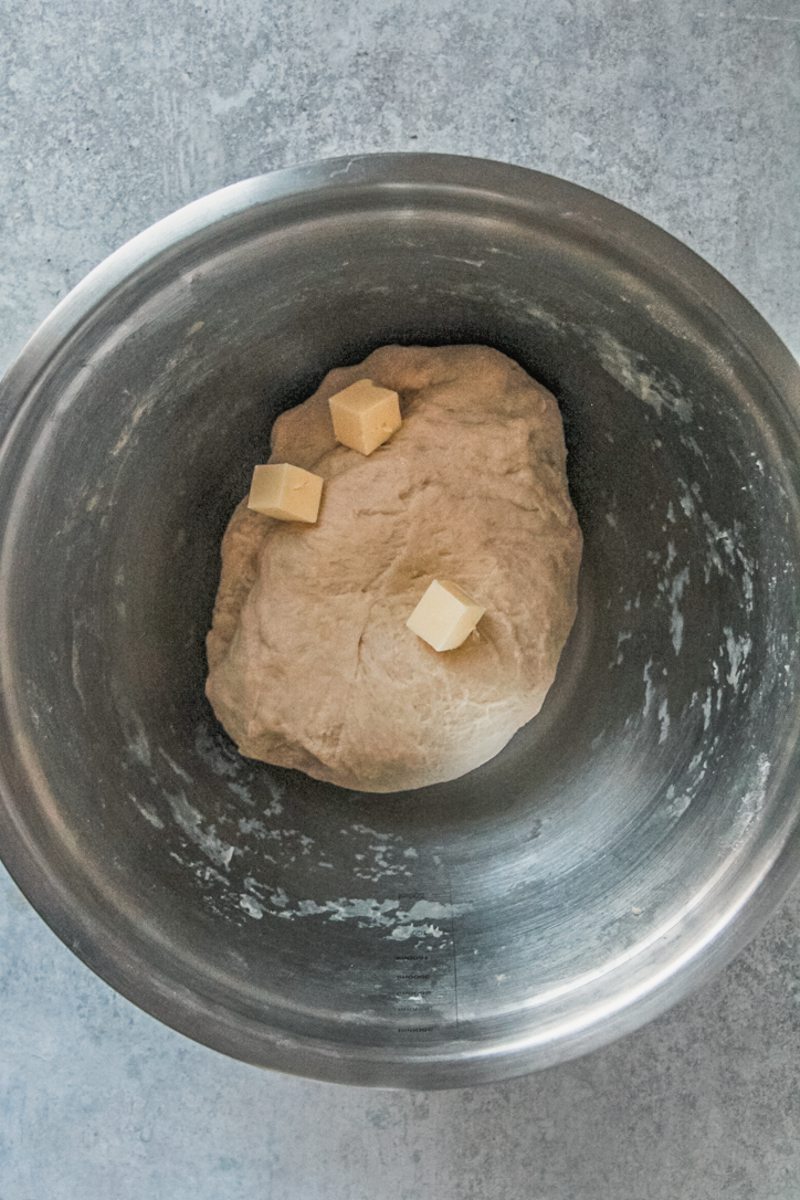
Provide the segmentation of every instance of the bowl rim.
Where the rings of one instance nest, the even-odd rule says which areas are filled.
[[[225,1008],[157,977],[148,961],[82,908],[80,900],[52,869],[24,820],[25,796],[15,795],[0,757],[0,848],[8,873],[37,912],[62,941],[105,982],[144,1011],[196,1041],[253,1064],[331,1082],[422,1088],[466,1086],[520,1075],[576,1057],[637,1028],[683,998],[733,958],[757,932],[782,901],[800,870],[800,796],[795,800],[793,824],[775,853],[748,877],[717,915],[712,929],[686,946],[677,945],[655,982],[617,997],[617,1001],[548,1037],[533,1034],[503,1043],[448,1043],[430,1053],[409,1054],[407,1049],[355,1047],[276,1032],[253,1022],[233,1021]],[[16,424],[57,351],[106,297],[166,251],[222,221],[278,201],[361,188],[465,191],[527,206],[561,204],[561,217],[619,238],[620,246],[634,240],[638,251],[662,264],[720,318],[748,351],[800,428],[800,366],[775,332],[734,286],[685,244],[635,212],[577,184],[524,167],[486,159],[446,154],[387,152],[334,157],[255,176],[207,194],[150,226],[109,255],[67,294],[34,333],[0,381],[0,471]],[[0,719],[7,699],[0,694]]]

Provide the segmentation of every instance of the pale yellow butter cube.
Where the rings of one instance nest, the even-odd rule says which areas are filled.
[[[369,455],[392,436],[402,425],[398,392],[376,385],[371,379],[362,379],[330,397],[329,403],[335,436],[340,443],[365,455]]]
[[[324,481],[321,477],[294,465],[284,463],[255,466],[248,501],[248,508],[279,520],[315,523],[318,515]]]
[[[433,580],[407,621],[407,627],[436,650],[444,651],[460,647],[475,628],[486,610],[478,604],[457,584],[446,580]]]

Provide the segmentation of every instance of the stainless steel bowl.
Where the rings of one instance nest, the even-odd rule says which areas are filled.
[[[7,867],[47,922],[102,977],[142,1007],[191,1037],[254,1063],[335,1081],[443,1087],[500,1078],[572,1057],[639,1025],[707,978],[745,943],[781,898],[798,868],[799,370],[784,347],[739,294],[683,245],[620,206],[558,179],[494,163],[438,156],[381,155],[322,163],[241,183],[193,204],[134,239],[83,281],[38,331],[4,381],[0,406],[0,838]],[[219,537],[280,412],[309,393],[327,369],[393,340],[424,343],[478,341],[500,346],[556,392],[566,421],[572,490],[586,540],[579,619],[545,710],[494,762],[454,783],[392,798],[358,795],[238,758],[204,701],[204,638],[217,582]]]

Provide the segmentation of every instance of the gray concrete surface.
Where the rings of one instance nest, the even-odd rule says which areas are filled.
[[[0,368],[61,295],[119,242],[186,201],[240,177],[322,155],[372,149],[448,150],[507,159],[564,175],[636,208],[694,246],[744,291],[800,354],[800,9],[796,0],[365,0],[205,0],[0,0]],[[111,993],[56,941],[4,876],[0,882],[0,1200],[222,1200],[285,1197],[295,1200],[366,1200],[378,1195],[446,1200],[793,1200],[800,1196],[800,900],[797,894],[718,981],[648,1028],[585,1059],[512,1084],[448,1094],[365,1093],[260,1073],[183,1040]]]

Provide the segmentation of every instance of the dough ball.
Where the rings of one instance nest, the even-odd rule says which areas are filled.
[[[506,356],[489,348],[468,345],[437,348],[388,346],[375,351],[357,366],[332,370],[312,397],[276,420],[272,435],[272,462],[288,461],[324,476],[326,483],[317,525],[281,523],[247,509],[245,499],[234,513],[223,540],[221,580],[207,645],[210,670],[206,692],[216,714],[242,754],[359,791],[391,793],[455,778],[496,756],[518,729],[537,714],[554,678],[560,654],[574,620],[582,539],[567,487],[563,428],[555,398]],[[335,443],[327,401],[331,395],[365,376],[399,393],[404,423],[391,440],[367,458]],[[434,577],[454,580],[488,610],[475,633],[457,650],[437,653],[406,627],[406,620]]]

